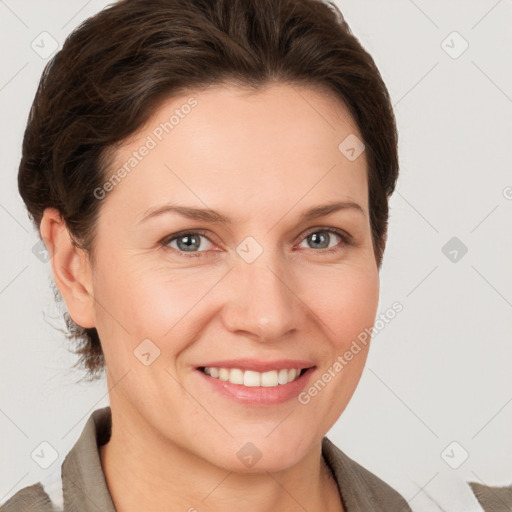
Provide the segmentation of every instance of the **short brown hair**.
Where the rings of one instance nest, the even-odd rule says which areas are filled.
[[[347,105],[358,126],[366,148],[371,230],[376,261],[380,269],[385,245],[388,219],[388,200],[394,189],[398,175],[397,132],[389,94],[374,61],[351,32],[335,3],[312,0],[122,0],[88,19],[71,34],[43,72],[26,127],[18,177],[19,191],[38,229],[45,207],[54,207],[59,210],[77,246],[86,250],[92,261],[94,252],[94,231],[101,204],[92,192],[105,182],[108,151],[139,129],[164,99],[185,91],[227,82],[257,88],[272,81],[315,86],[330,90]],[[96,328],[82,329],[65,313],[70,338],[78,340],[79,363],[86,369],[90,380],[96,379],[106,365]]]

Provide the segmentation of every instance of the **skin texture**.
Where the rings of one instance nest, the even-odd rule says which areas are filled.
[[[379,276],[372,245],[368,206],[367,164],[364,154],[350,162],[337,147],[351,133],[361,138],[356,124],[342,102],[325,91],[276,83],[256,92],[232,85],[215,86],[166,100],[139,132],[114,151],[107,178],[119,169],[159,126],[192,97],[198,102],[103,200],[96,234],[94,264],[72,244],[57,211],[47,208],[40,229],[50,251],[55,279],[74,321],[84,327],[97,327],[105,355],[113,424],[111,440],[101,448],[101,461],[116,509],[123,512],[139,510],[262,511],[297,510],[297,503],[308,510],[343,510],[335,483],[321,456],[321,441],[347,405],[359,381],[368,354],[365,347],[305,406],[294,398],[276,406],[252,406],[239,403],[212,390],[195,368],[202,363],[225,359],[250,358],[261,360],[304,359],[316,366],[310,384],[320,377],[350,346],[360,332],[373,325],[378,304]],[[229,226],[167,214],[139,222],[149,209],[170,203],[212,209],[233,219]],[[206,230],[194,257],[179,256],[183,238],[165,245],[160,242],[169,235],[194,228]],[[317,219],[302,222],[299,215],[310,207],[338,201],[356,202],[363,212],[350,207]],[[250,235],[264,251],[251,265],[238,255],[236,247]],[[133,352],[148,337],[161,352],[151,365],[143,365]],[[249,441],[263,454],[260,460],[250,468],[241,463],[236,453]],[[313,232],[331,238],[326,245],[337,250],[329,254],[308,236]],[[345,243],[338,235],[322,232],[323,227],[337,228],[351,235],[353,243]]]

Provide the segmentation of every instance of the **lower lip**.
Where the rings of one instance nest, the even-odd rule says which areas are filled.
[[[298,396],[301,391],[306,385],[316,367],[310,367],[300,377],[289,383],[270,387],[259,386],[251,387],[235,384],[212,377],[204,373],[198,369],[195,370],[202,378],[204,382],[216,391],[242,404],[255,405],[274,405],[283,403]]]

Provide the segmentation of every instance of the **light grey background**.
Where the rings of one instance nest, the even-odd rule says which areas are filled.
[[[367,365],[352,401],[328,436],[347,454],[397,488],[416,510],[439,510],[428,500],[427,493],[439,502],[456,496],[457,482],[477,481],[492,485],[512,484],[512,381],[510,369],[512,350],[512,74],[510,64],[512,36],[512,1],[351,0],[337,2],[356,36],[374,57],[389,88],[395,106],[400,138],[401,178],[391,202],[390,233],[382,270],[380,312],[398,300],[405,308],[374,338]],[[0,295],[2,334],[0,417],[0,503],[24,487],[60,471],[60,465],[94,409],[108,405],[107,384],[75,384],[81,374],[69,369],[76,359],[67,351],[65,337],[50,325],[61,326],[49,286],[50,265],[39,260],[31,251],[38,240],[17,191],[17,171],[26,119],[46,59],[37,54],[50,50],[53,37],[59,46],[75,26],[108,4],[104,1],[28,1],[0,0],[1,73],[0,77],[2,185],[0,191],[1,254]],[[57,449],[59,457],[48,469],[41,469],[30,456],[43,440]],[[441,250],[453,236],[468,248],[465,256],[456,246]],[[461,461],[466,450],[470,456],[456,470],[449,467]],[[467,41],[467,50],[455,59]]]

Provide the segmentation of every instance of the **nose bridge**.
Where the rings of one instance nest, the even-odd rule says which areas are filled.
[[[231,330],[242,330],[252,334],[265,341],[274,341],[296,327],[298,311],[297,300],[293,292],[294,285],[291,279],[292,273],[287,270],[287,266],[277,248],[265,247],[256,259],[251,262],[243,257],[237,258],[234,270],[231,277],[235,282],[235,294],[230,297],[232,302],[228,307],[229,314],[226,320]]]

